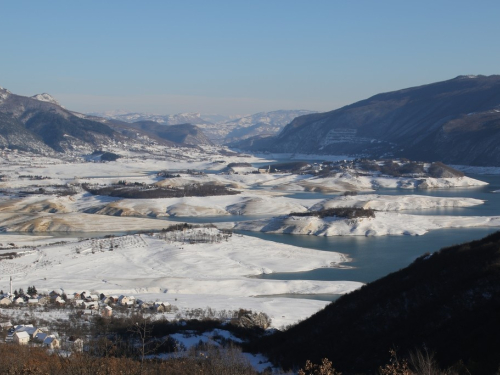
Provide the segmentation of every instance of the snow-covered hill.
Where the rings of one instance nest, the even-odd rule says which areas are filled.
[[[31,97],[32,98],[41,101],[50,103],[55,104],[64,108],[64,107],[60,105],[60,104],[54,97],[47,93],[43,93],[41,94],[37,94]]]
[[[274,135],[278,133],[288,124],[297,117],[313,113],[313,111],[303,110],[279,110],[268,112],[261,112],[257,114],[233,117],[214,114],[186,113],[181,113],[173,115],[165,115],[142,113],[130,113],[123,111],[112,111],[100,113],[93,113],[89,115],[131,123],[135,122],[154,121],[163,125],[191,124],[196,125],[203,130],[203,131],[211,141],[217,144],[222,144],[244,139],[258,135]]]
[[[153,121],[163,125],[172,125],[185,124],[187,123],[195,125],[207,124],[211,124],[211,122],[204,119],[200,113],[182,113],[171,115],[164,115],[147,113],[137,112],[115,111],[106,111],[108,112],[96,113],[90,113],[89,115],[97,116],[130,123],[142,121]]]

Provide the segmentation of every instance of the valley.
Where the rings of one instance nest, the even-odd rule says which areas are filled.
[[[320,149],[298,147],[282,147],[279,140],[309,121],[327,115],[298,111],[276,111],[211,123],[198,115],[156,116],[128,113],[125,117],[88,115],[67,110],[48,94],[23,97],[0,88],[0,272],[0,290],[4,291],[0,311],[2,319],[22,320],[26,310],[54,325],[79,318],[90,323],[88,316],[116,311],[116,321],[139,315],[155,325],[168,324],[175,345],[196,340],[212,340],[211,331],[226,335],[239,345],[255,345],[268,334],[292,329],[332,306],[331,302],[364,290],[380,278],[404,268],[433,251],[490,234],[500,229],[500,179],[497,168],[488,163],[471,163],[462,158],[451,158],[452,166],[433,159],[411,160],[390,151],[396,144],[358,138],[352,130],[334,128],[319,143]],[[246,342],[223,329],[227,325],[262,331]],[[190,331],[181,339],[178,324],[208,324],[212,330]],[[10,291],[12,282],[16,291],[37,286],[37,298],[15,297]],[[35,306],[57,290],[59,299],[49,307]],[[261,355],[244,354],[261,361],[253,366],[262,370],[272,364]],[[71,301],[84,290],[101,301]],[[275,142],[271,149],[260,148],[258,139]],[[370,151],[345,146],[370,144]],[[278,364],[273,349],[266,352]],[[326,147],[336,143],[336,154]],[[249,142],[256,146],[244,151]],[[197,124],[182,123],[187,119]],[[279,340],[279,332],[271,340]]]
[[[297,235],[336,236],[363,236],[368,247],[372,237],[402,235],[409,239],[440,229],[476,227],[486,229],[500,227],[499,210],[493,215],[463,215],[469,210],[480,210],[489,200],[473,192],[494,189],[480,178],[471,178],[451,169],[457,175],[430,176],[428,170],[432,164],[421,164],[417,172],[403,174],[381,170],[388,162],[370,162],[371,167],[363,170],[357,160],[300,161],[277,162],[246,154],[233,153],[216,146],[180,147],[150,146],[144,150],[132,151],[122,147],[107,148],[107,152],[122,156],[114,161],[101,161],[86,157],[50,157],[17,150],[4,149],[0,159],[3,175],[0,184],[1,254],[16,252],[15,259],[1,259],[0,289],[8,290],[9,276],[13,277],[15,285],[34,284],[40,291],[61,288],[68,294],[83,288],[107,294],[130,294],[145,301],[166,300],[185,311],[208,307],[218,310],[248,309],[265,313],[270,317],[273,327],[279,328],[304,319],[328,304],[328,300],[361,287],[367,278],[352,279],[349,272],[356,269],[358,259],[348,254],[349,250],[333,239],[331,247],[308,249],[307,242],[294,240]],[[212,226],[211,232],[229,231],[231,238],[216,244],[190,243],[184,230],[173,240],[165,242],[157,237],[162,230],[183,222]],[[155,191],[161,188],[183,192],[184,196],[168,198],[124,197],[100,194],[111,186],[126,187],[142,192]],[[372,217],[308,216],[313,213],[338,209],[373,210]],[[249,231],[274,234],[286,233],[287,240],[263,236],[249,236]],[[322,270],[332,273],[328,278],[306,276]],[[213,187],[228,189],[228,194],[211,195]],[[408,162],[395,160],[390,166],[399,165],[403,168]],[[436,210],[442,210],[448,215],[436,215]],[[111,241],[116,248],[109,251]]]

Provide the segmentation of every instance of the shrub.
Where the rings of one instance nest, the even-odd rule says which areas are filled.
[[[314,216],[322,218],[329,217],[338,217],[350,219],[365,217],[375,217],[375,211],[372,209],[368,209],[353,207],[339,207],[335,208],[332,208],[315,211],[304,212],[298,213],[292,213],[288,216],[297,216],[301,217]]]

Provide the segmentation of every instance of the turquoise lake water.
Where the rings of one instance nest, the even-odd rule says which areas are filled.
[[[341,252],[352,260],[344,264],[351,268],[325,268],[304,272],[261,275],[261,279],[348,281],[370,282],[407,266],[418,257],[428,252],[433,252],[445,247],[481,238],[500,229],[500,228],[461,228],[459,229],[443,229],[431,231],[421,236],[383,236],[379,237],[347,236],[323,237],[300,235],[274,234],[255,232],[241,232],[242,234],[261,238],[265,240],[324,251]],[[484,205],[462,208],[445,208],[401,211],[401,213],[430,215],[475,216],[500,216],[500,193],[491,192],[500,189],[500,175],[467,175],[473,178],[488,182],[489,185],[475,188],[441,189],[424,190],[380,189],[374,193],[380,194],[399,195],[417,194],[427,196],[478,198],[485,201]],[[248,216],[224,216],[220,217],[167,218],[166,226],[173,222],[212,223],[257,219],[262,217]],[[304,199],[319,199],[335,196],[331,194],[300,192],[287,196]],[[312,296],[305,297],[332,301],[336,296]],[[64,236],[92,237],[91,233],[71,233]],[[102,236],[103,232],[95,235]]]
[[[431,231],[421,236],[383,236],[379,237],[347,236],[324,237],[301,235],[277,234],[241,231],[240,233],[270,241],[319,250],[339,252],[348,256],[352,260],[344,264],[352,268],[323,268],[306,272],[290,273],[277,273],[259,276],[263,279],[300,280],[340,280],[370,282],[407,266],[418,257],[428,252],[433,252],[445,247],[481,238],[496,231],[500,228],[461,228],[457,229],[443,229]],[[491,192],[500,189],[500,175],[467,175],[473,178],[488,182],[486,186],[470,188],[436,189],[423,190],[391,189],[379,189],[375,194],[400,195],[413,194],[427,196],[475,198],[485,200],[484,204],[472,207],[411,210],[399,211],[402,213],[428,215],[474,216],[500,216],[500,193]],[[217,217],[169,218],[168,221],[172,221],[196,223],[211,223],[257,219],[262,217],[241,216]],[[331,198],[335,194],[328,194],[309,192],[299,192],[287,196],[302,199],[318,199]]]
[[[431,231],[421,236],[392,236],[370,237],[351,236],[321,237],[244,232],[248,235],[253,236],[267,240],[320,250],[341,252],[353,260],[345,264],[354,268],[346,269],[324,268],[306,272],[294,273],[278,273],[259,276],[264,279],[277,279],[342,280],[366,282],[370,282],[407,266],[418,257],[428,252],[433,252],[445,247],[481,238],[496,231],[500,228],[461,228],[457,229],[443,229]],[[445,208],[401,211],[402,213],[430,215],[477,216],[500,216],[500,193],[491,193],[495,190],[500,190],[500,176],[483,175],[479,176],[468,175],[490,183],[486,186],[477,188],[418,190],[382,189],[377,191],[378,194],[400,195],[413,194],[428,196],[455,197],[466,197],[486,200],[483,205],[461,208]],[[293,197],[312,198],[318,197],[313,193],[296,193]]]

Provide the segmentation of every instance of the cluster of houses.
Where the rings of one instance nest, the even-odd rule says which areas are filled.
[[[28,296],[23,294],[18,296],[8,293],[0,296],[0,308],[11,305],[20,307],[23,306],[71,306],[78,309],[84,319],[89,315],[100,315],[104,317],[111,317],[113,312],[113,307],[131,308],[138,309],[145,312],[169,312],[171,307],[168,302],[145,302],[132,296],[118,295],[107,296],[93,292],[86,291],[79,293],[75,293],[66,295],[62,290],[57,289],[52,291],[47,295],[38,295]],[[0,330],[8,331],[4,342],[22,345],[34,345],[46,347],[50,349],[59,349],[61,346],[58,336],[53,334],[49,334],[47,328],[43,327],[35,327],[30,324],[13,326],[10,322],[0,322]],[[69,338],[67,349],[82,350],[83,344],[83,340]]]
[[[0,307],[15,306],[28,306],[32,307],[41,306],[48,306],[61,307],[70,306],[81,310],[81,316],[95,315],[99,314],[104,317],[111,317],[113,313],[113,307],[119,306],[129,308],[136,308],[146,312],[169,312],[171,307],[169,302],[147,302],[137,299],[133,296],[117,295],[113,295],[107,296],[96,292],[84,291],[80,293],[66,294],[61,289],[55,289],[47,295],[17,295],[8,293],[0,296]]]
[[[60,306],[63,306],[67,303],[66,298],[70,297],[65,296],[63,292],[59,290],[60,291],[53,291],[48,294],[41,294],[33,293],[35,294],[13,293],[7,293],[0,296],[0,307],[4,307],[13,305],[16,306],[42,306],[52,304]]]
[[[9,328],[5,340],[6,343],[15,343],[21,345],[25,345],[32,344],[46,347],[50,349],[56,349],[60,348],[60,342],[56,335],[51,334],[47,333],[47,329],[43,327],[34,327],[31,323],[26,325],[19,325]],[[3,323],[4,327],[11,323]]]

